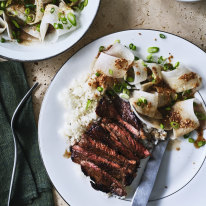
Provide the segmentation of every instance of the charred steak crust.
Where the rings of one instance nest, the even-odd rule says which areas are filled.
[[[72,161],[80,165],[82,170],[85,175],[90,177],[92,186],[94,189],[109,193],[109,192],[119,196],[126,196],[125,186],[130,185],[136,176],[137,170],[139,166],[141,157],[142,159],[150,155],[149,150],[141,143],[144,141],[145,135],[141,123],[132,111],[130,107],[130,104],[122,100],[118,96],[110,98],[104,97],[100,100],[96,109],[96,113],[101,119],[100,121],[91,124],[87,130],[82,136],[81,140],[71,147],[71,157]]]

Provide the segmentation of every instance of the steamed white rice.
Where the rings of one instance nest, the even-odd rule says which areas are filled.
[[[65,124],[62,131],[64,136],[68,138],[70,144],[72,144],[76,141],[80,140],[81,136],[85,131],[88,125],[92,122],[98,119],[98,117],[96,114],[95,110],[97,106],[98,100],[99,100],[101,95],[100,92],[93,88],[88,85],[89,74],[84,74],[81,76],[77,78],[79,79],[74,79],[69,86],[70,87],[66,89],[62,92],[61,97],[62,101],[67,112],[65,115]],[[92,100],[90,106],[86,110],[88,100]]]

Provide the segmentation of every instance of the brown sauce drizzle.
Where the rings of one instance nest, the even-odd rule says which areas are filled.
[[[196,130],[198,135],[197,138],[194,143],[194,145],[198,150],[200,147],[198,145],[199,140],[200,141],[204,141],[205,143],[206,140],[203,136],[203,129],[200,127]]]
[[[65,152],[63,156],[64,157],[68,159],[71,157],[71,152],[68,152],[66,149]]]

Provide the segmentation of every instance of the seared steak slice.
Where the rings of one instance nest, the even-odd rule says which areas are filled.
[[[135,160],[129,160],[123,156],[118,154],[115,150],[110,148],[110,147],[105,144],[93,139],[88,135],[84,134],[80,142],[78,144],[79,146],[88,150],[88,151],[92,151],[96,154],[98,154],[98,156],[105,157],[107,160],[112,161],[127,169],[129,173],[132,173],[137,171],[137,168],[139,164],[139,160],[138,162]]]
[[[150,155],[150,152],[141,144],[122,126],[119,124],[115,122],[110,121],[104,118],[102,121],[105,125],[108,125],[105,127],[111,135],[112,132],[122,144],[137,156],[141,158],[144,158]]]
[[[72,148],[72,160],[77,163],[81,165],[81,161],[88,161],[92,162],[96,165],[103,170],[107,172],[113,177],[120,181],[122,185],[129,185],[136,175],[135,175],[136,173],[132,172],[134,173],[129,172],[125,167],[122,167],[116,163],[113,162],[106,159],[106,158],[97,155],[93,152],[85,150],[87,149],[82,148],[78,145],[74,145]]]
[[[123,186],[114,178],[109,174],[103,170],[93,163],[88,161],[81,161],[81,168],[84,173],[86,176],[90,176],[91,180],[95,182],[90,184],[95,188],[93,189],[99,190],[105,192],[111,192],[119,196],[126,196],[127,194]]]

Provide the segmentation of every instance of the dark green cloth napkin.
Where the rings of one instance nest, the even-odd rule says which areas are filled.
[[[32,206],[52,206],[54,205],[50,182],[47,175],[41,159],[38,144],[38,139],[33,112],[31,97],[24,107],[17,121],[16,131],[18,138],[18,152],[17,165],[12,196],[12,206],[21,206],[25,205]],[[0,62],[0,206],[6,206],[7,204],[8,194],[13,166],[14,152],[14,148],[13,139],[10,127],[10,122],[13,112],[20,101],[29,89],[26,80],[23,67],[21,63],[8,61],[10,62]]]

